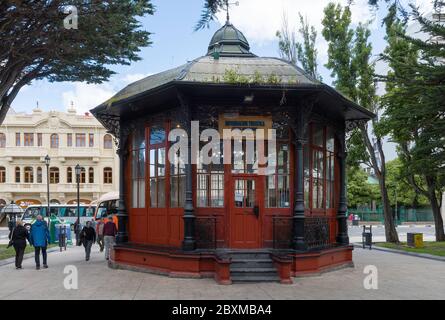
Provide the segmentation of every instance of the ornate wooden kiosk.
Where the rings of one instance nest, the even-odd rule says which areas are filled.
[[[233,281],[278,281],[291,284],[292,277],[352,264],[352,251],[347,234],[345,168],[345,135],[357,122],[370,120],[374,115],[346,98],[332,88],[311,78],[300,69],[278,58],[260,58],[251,53],[248,42],[241,32],[228,22],[213,37],[206,55],[182,66],[143,79],[128,86],[108,101],[92,110],[95,117],[118,139],[120,160],[120,181],[119,234],[110,263],[111,267],[157,272],[171,276],[214,277],[220,283],[229,285]],[[185,128],[189,141],[207,129],[221,130],[227,128],[276,129],[275,168],[265,175],[259,173],[260,167],[248,163],[242,156],[230,164],[182,164],[166,157],[172,144],[167,137],[174,128]],[[192,121],[199,121],[199,132],[193,132]],[[191,159],[193,150],[186,156]]]

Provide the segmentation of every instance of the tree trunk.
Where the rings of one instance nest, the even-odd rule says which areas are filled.
[[[393,243],[399,243],[399,239],[398,235],[394,221],[394,218],[392,214],[392,210],[390,204],[385,178],[379,179],[379,184],[380,190],[382,197],[383,210],[384,216],[385,231],[386,241]]]
[[[430,202],[432,209],[435,223],[435,227],[436,241],[439,242],[444,242],[445,240],[444,226],[442,216],[441,216],[439,200],[437,199],[434,178],[430,177],[426,177],[426,181],[428,190],[428,196],[427,196]]]
[[[379,182],[380,191],[382,199],[383,211],[384,217],[385,231],[386,241],[393,243],[399,243],[398,233],[395,226],[394,219],[391,208],[387,189],[386,184],[386,169],[385,158],[381,141],[381,139],[377,137],[377,145],[381,160],[380,168],[375,153],[375,149],[369,137],[366,125],[361,125],[360,130],[361,134],[364,140],[365,145],[369,154],[372,165]]]

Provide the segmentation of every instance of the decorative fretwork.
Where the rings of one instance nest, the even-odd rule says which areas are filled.
[[[217,240],[216,233],[217,217],[196,217],[195,229],[195,233],[196,245],[197,249],[209,249],[213,250],[216,249]]]
[[[346,128],[346,132],[349,132],[366,124],[368,120],[347,120],[345,123]]]
[[[326,217],[306,217],[304,222],[305,236],[305,242],[307,246],[308,250],[313,250],[326,248],[330,246],[330,223],[329,225],[330,218]]]
[[[273,238],[273,248],[283,250],[291,249],[292,239],[292,234],[293,218],[291,217],[275,216],[272,218]]]

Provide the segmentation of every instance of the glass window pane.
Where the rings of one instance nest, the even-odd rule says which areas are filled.
[[[145,208],[145,181],[144,179],[140,179],[139,182],[139,208]]]
[[[317,124],[314,124],[313,127],[313,141],[312,143],[317,146],[322,147],[324,146],[324,133],[323,127]]]
[[[305,208],[310,208],[309,198],[310,194],[310,171],[309,162],[310,158],[309,147],[308,145],[304,145],[303,153],[304,173],[304,198]]]
[[[326,147],[327,151],[334,152],[335,144],[334,134],[332,129],[328,128],[327,132],[327,136]]]
[[[181,175],[180,177],[179,175],[179,192],[178,203],[178,207],[184,207],[185,203],[186,185],[186,177],[185,175]]]
[[[150,128],[150,145],[162,144],[163,143],[166,141],[166,132],[164,128],[159,126],[155,126]]]
[[[155,208],[157,207],[157,183],[156,178],[151,178],[150,181],[150,207]]]
[[[166,206],[165,197],[166,192],[165,191],[165,178],[159,178],[158,181],[157,192],[158,190],[158,208],[163,208]]]
[[[161,148],[159,149],[158,150],[158,159],[157,164],[158,168],[158,172],[157,174],[162,177],[165,176],[165,171],[166,161],[165,157],[166,151],[165,153],[165,148]]]
[[[143,127],[138,127],[133,133],[133,149],[138,149],[145,148],[145,128]]]
[[[170,185],[171,189],[170,192],[170,196],[171,200],[170,205],[172,208],[177,208],[178,206],[178,177],[174,176],[170,178]]]

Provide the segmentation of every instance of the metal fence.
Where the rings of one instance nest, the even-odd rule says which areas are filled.
[[[216,231],[217,217],[196,217],[195,231],[196,243],[198,249],[212,249],[212,250],[216,249],[217,243],[217,236]]]
[[[305,235],[304,233],[305,240],[308,250],[313,250],[326,248],[331,246],[330,239],[330,218],[326,217],[305,217],[304,224]],[[292,249],[292,235],[293,217],[274,216],[273,219],[273,249]]]
[[[418,208],[416,209],[400,207],[397,211],[397,214],[393,211],[394,216],[397,223],[422,222],[433,222],[434,220],[433,214],[431,208]],[[368,222],[377,222],[384,223],[383,208],[379,208],[376,210],[360,209],[349,209],[347,214],[353,214],[359,216],[361,221]]]

